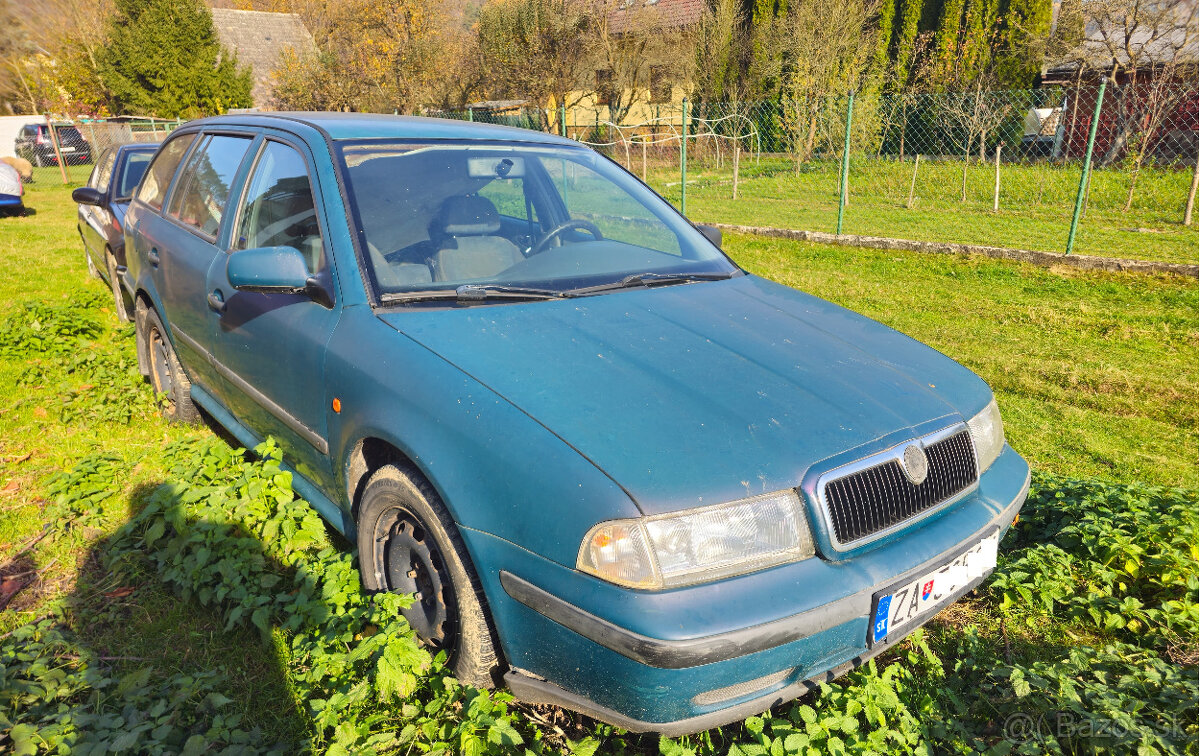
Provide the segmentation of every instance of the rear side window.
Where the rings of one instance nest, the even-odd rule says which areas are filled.
[[[171,196],[168,213],[210,237],[215,237],[219,228],[229,196],[232,182],[251,142],[250,137],[216,136],[205,136],[205,141],[198,146],[182,170],[176,187]]]
[[[104,156],[100,162],[96,164],[89,178],[88,186],[94,188],[103,193],[107,190],[111,177],[115,156],[115,152],[110,152]]]
[[[148,166],[153,157],[153,153],[145,152],[132,152],[127,156],[117,181],[115,196],[118,200],[130,197],[146,172]]]
[[[187,134],[168,141],[157,153],[138,191],[137,198],[156,209],[161,209],[168,187],[180,161],[195,138],[195,134]]]

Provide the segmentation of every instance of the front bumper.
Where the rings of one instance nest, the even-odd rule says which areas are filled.
[[[841,562],[813,559],[705,585],[660,592],[630,591],[570,571],[484,533],[465,532],[473,551],[484,550],[483,563],[507,565],[484,579],[505,654],[512,668],[504,679],[520,700],[568,707],[632,731],[652,731],[671,736],[695,732],[744,718],[791,699],[863,663],[888,648],[884,644],[866,645],[872,596],[877,591],[943,563],[955,552],[998,527],[1003,535],[1025,501],[1029,484],[1029,465],[1009,448],[981,478],[975,494],[867,552]],[[948,604],[983,581],[982,577],[943,603]]]

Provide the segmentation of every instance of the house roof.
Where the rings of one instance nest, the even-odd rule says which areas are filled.
[[[312,36],[297,14],[238,10],[221,8],[211,8],[213,23],[221,44],[235,54],[240,65],[250,67],[253,81],[252,94],[254,105],[260,108],[271,107],[271,74],[278,66],[282,52],[290,48],[302,53],[316,50]]]
[[[702,19],[707,7],[707,0],[606,0],[609,4],[608,18],[610,27],[614,32],[622,33],[637,27],[653,26],[663,28],[680,28],[695,25]]]

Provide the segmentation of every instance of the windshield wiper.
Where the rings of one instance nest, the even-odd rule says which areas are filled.
[[[591,286],[567,290],[564,294],[570,296],[579,296],[608,291],[638,287],[649,287],[689,283],[700,281],[725,280],[737,275],[737,271],[729,272],[656,273],[650,272],[629,275],[618,281]]]
[[[383,293],[380,298],[383,303],[406,303],[436,301],[452,301],[460,303],[475,303],[502,299],[509,300],[532,301],[562,298],[571,294],[547,289],[498,285],[467,284],[451,289]]]

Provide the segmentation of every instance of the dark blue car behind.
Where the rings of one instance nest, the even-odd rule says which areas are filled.
[[[126,215],[127,288],[135,297],[139,363],[174,421],[196,421],[202,410],[248,447],[277,438],[298,492],[355,544],[365,588],[414,595],[405,615],[420,639],[446,652],[459,679],[476,686],[506,685],[522,700],[571,708],[632,730],[681,735],[740,719],[792,698],[884,651],[986,578],[1029,489],[1029,466],[1006,442],[997,402],[983,380],[945,356],[885,326],[812,296],[746,273],[720,251],[717,230],[695,226],[623,169],[576,142],[541,133],[468,123],[370,115],[281,113],[222,117],[185,124],[163,143]]]
[[[73,191],[72,198],[78,203],[77,226],[84,248],[85,257],[89,272],[109,285],[113,293],[115,311],[121,320],[131,320],[133,298],[121,287],[121,277],[126,267],[123,223],[130,200],[158,146],[154,143],[133,143],[108,148],[101,155],[84,186]]]

